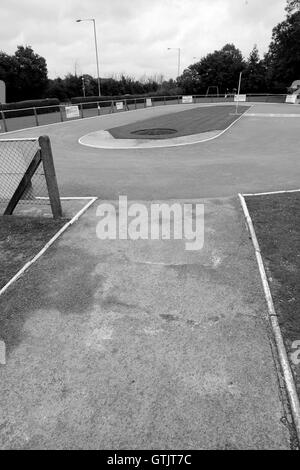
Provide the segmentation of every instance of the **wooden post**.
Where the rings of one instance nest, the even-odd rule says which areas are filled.
[[[41,156],[47,185],[51,207],[54,219],[61,218],[62,216],[62,210],[55,170],[50,140],[48,136],[42,136],[38,139],[41,151]]]
[[[62,108],[60,104],[59,107],[60,114],[61,120],[61,122],[64,122]]]
[[[4,129],[5,133],[6,132],[8,131],[5,117],[5,113],[1,110],[1,115],[3,123]]]
[[[36,108],[34,106],[33,111],[34,109],[34,113],[36,124],[36,126],[39,126],[39,124],[37,112]]]
[[[99,102],[97,102],[97,113],[99,117],[101,114],[101,110]]]

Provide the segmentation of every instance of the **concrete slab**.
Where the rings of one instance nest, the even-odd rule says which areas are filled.
[[[254,257],[237,198],[205,200],[205,246],[201,252],[185,252],[183,241],[99,241],[96,236],[96,207],[92,207],[83,217],[13,288],[0,298],[0,329],[7,346],[8,359],[6,367],[0,367],[1,449],[43,449],[158,449],[289,449],[289,432],[284,423],[284,412],[268,335],[266,308]]]

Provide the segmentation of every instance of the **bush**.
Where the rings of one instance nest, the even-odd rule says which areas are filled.
[[[6,119],[16,117],[29,116],[34,114],[32,108],[43,108],[41,109],[37,109],[37,114],[45,114],[59,111],[59,100],[55,98],[51,99],[31,100],[26,101],[14,102],[16,103],[2,104],[0,106],[0,111],[10,111],[4,114]]]
[[[102,97],[97,96],[81,97],[72,98],[71,103],[75,105],[83,103],[83,109],[89,109],[97,107],[97,103],[101,103],[101,107],[110,107],[112,101],[125,101],[126,99],[128,105],[135,103],[135,99],[144,99],[147,95],[116,95],[112,96],[100,96]]]
[[[150,93],[143,94],[125,95],[103,96],[100,97],[98,96],[78,97],[72,98],[71,101],[72,104],[77,105],[83,103],[83,109],[89,109],[97,107],[97,103],[101,103],[101,107],[110,107],[112,101],[125,101],[126,99],[128,105],[131,105],[135,103],[135,100],[143,100],[148,97],[157,97],[170,95],[170,93],[162,92],[154,92]]]

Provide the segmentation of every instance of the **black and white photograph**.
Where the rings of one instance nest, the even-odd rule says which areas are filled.
[[[98,464],[105,468],[187,468],[204,465],[203,451],[264,451],[289,451],[289,455],[300,449],[300,0],[19,0],[0,0],[0,451],[97,451]]]

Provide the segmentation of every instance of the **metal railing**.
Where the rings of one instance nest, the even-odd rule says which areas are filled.
[[[149,100],[151,99],[151,107],[175,104],[181,104],[184,95],[166,96],[153,96],[137,98],[124,98],[109,100],[90,101],[77,103],[66,105],[64,104],[39,107],[32,107],[8,110],[0,110],[0,133],[18,130],[31,127],[51,124],[90,117],[94,117],[113,113],[117,113],[145,108],[149,106]],[[247,102],[285,103],[286,94],[247,94]],[[192,95],[192,103],[221,103],[234,101],[234,95]],[[74,106],[78,107],[78,116],[69,118],[68,114],[68,106]],[[122,102],[122,106],[116,104]]]

